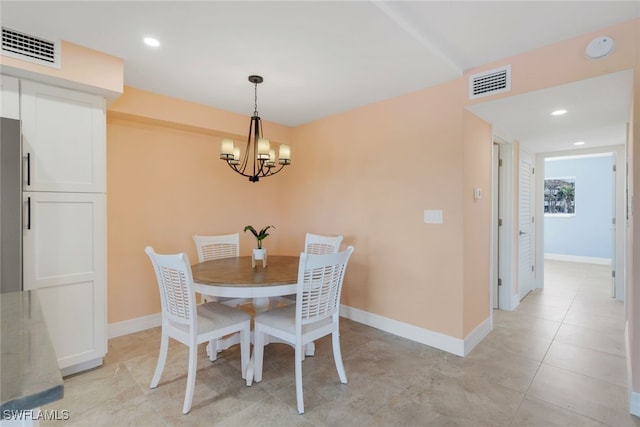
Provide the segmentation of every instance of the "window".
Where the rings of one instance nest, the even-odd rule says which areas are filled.
[[[544,209],[545,215],[552,216],[571,216],[575,215],[575,177],[560,177],[558,178],[546,178],[544,188]]]

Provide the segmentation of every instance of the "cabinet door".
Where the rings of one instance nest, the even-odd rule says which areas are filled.
[[[19,92],[19,80],[15,78],[3,75],[0,75],[0,90],[1,94],[0,101],[0,117],[15,119],[20,119]]]
[[[106,351],[106,209],[104,194],[80,193],[24,192],[23,260],[24,290],[38,290],[44,314],[61,369],[102,358]]]
[[[104,107],[104,99],[98,96],[50,86],[29,81],[21,81],[21,112],[23,139],[23,154],[25,158],[23,187],[25,191],[106,192],[106,127]]]

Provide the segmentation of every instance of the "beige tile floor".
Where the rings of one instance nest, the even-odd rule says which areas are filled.
[[[202,346],[192,411],[187,415],[181,414],[186,381],[187,348],[174,342],[170,347],[168,363],[158,389],[147,388],[156,362],[159,340],[158,328],[110,340],[108,354],[103,367],[65,379],[65,398],[42,409],[68,409],[71,420],[46,422],[41,425],[118,426],[209,425],[232,426],[517,426],[640,426],[640,419],[629,415],[624,338],[624,306],[609,297],[609,272],[607,267],[559,262],[546,262],[545,291],[537,290],[528,295],[514,312],[494,311],[494,330],[465,359],[344,319],[340,325],[344,362],[350,383],[340,385],[333,363],[330,340],[325,338],[317,343],[316,355],[304,361],[305,415],[296,412],[292,349],[284,344],[273,344],[266,348],[263,381],[248,388],[240,378],[238,349],[222,352],[216,362],[208,362]]]

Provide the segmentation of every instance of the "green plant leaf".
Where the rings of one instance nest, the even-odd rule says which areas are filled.
[[[271,228],[274,228],[275,230],[275,226],[271,225],[265,227],[258,232],[253,226],[249,225],[247,225],[244,229],[244,233],[248,230],[252,232],[252,234],[256,237],[257,241],[257,245],[258,249],[262,249],[262,240],[263,240],[270,235],[266,232]]]
[[[270,225],[266,227],[261,230],[260,231],[258,234],[261,235],[265,234],[266,232],[269,228],[274,228],[275,230],[275,226],[271,225]]]
[[[253,226],[250,225],[246,225],[248,226],[245,226],[244,231],[245,232],[248,230],[252,232],[253,235],[257,238],[258,238],[258,233]]]

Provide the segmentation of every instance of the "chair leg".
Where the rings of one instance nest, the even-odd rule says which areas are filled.
[[[214,339],[210,340],[206,348],[207,349],[207,353],[211,362],[213,362],[217,360],[218,340]]]
[[[254,376],[255,382],[261,382],[262,378],[263,364],[264,342],[265,338],[264,334],[258,325],[254,325],[254,343],[253,354],[254,372]]]
[[[297,408],[299,413],[304,414],[303,388],[302,379],[302,373],[303,349],[304,347],[298,342],[295,346],[295,370],[296,392]]]
[[[156,388],[158,384],[162,374],[166,361],[168,350],[168,345],[169,337],[162,331],[161,338],[161,343],[160,348],[157,365],[149,388]]]
[[[187,414],[191,409],[195,385],[196,374],[197,368],[197,346],[195,342],[190,344],[189,353],[189,363],[187,379],[187,384],[185,394],[185,398],[183,408],[183,414]]]
[[[347,383],[347,379],[342,359],[340,341],[339,332],[335,330],[332,334],[333,352],[334,356],[334,360],[338,373],[340,380],[343,384]]]
[[[249,363],[250,353],[250,323],[248,320],[245,328],[240,331],[241,362],[242,378],[245,379],[247,378],[247,368]]]

